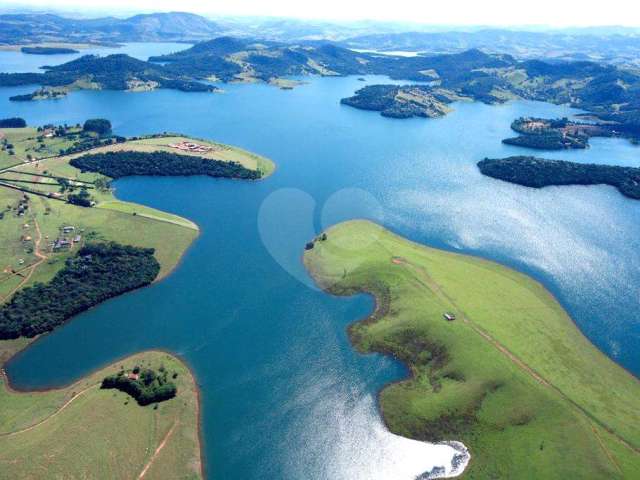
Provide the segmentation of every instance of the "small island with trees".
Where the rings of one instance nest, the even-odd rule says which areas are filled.
[[[497,160],[485,158],[477,164],[482,174],[501,180],[520,185],[535,188],[540,188],[555,185],[590,185],[605,184],[615,187],[624,195],[633,199],[640,199],[640,168],[580,163],[558,160],[550,160],[527,156],[514,156]]]
[[[605,123],[584,123],[572,121],[566,118],[550,119],[527,117],[522,117],[512,121],[511,128],[521,135],[501,141],[506,144],[536,149],[552,150],[573,149],[584,149],[589,147],[589,137],[619,137],[624,136],[629,137],[633,141],[636,137],[617,129],[615,124]]]
[[[448,105],[455,99],[455,95],[442,89],[433,89],[429,87],[414,85],[399,86],[395,85],[370,85],[356,91],[354,96],[343,98],[340,103],[359,109],[366,110],[379,111],[382,116],[401,119],[415,117],[433,118],[444,116],[452,110]]]
[[[61,47],[34,46],[33,46],[25,46],[21,47],[20,51],[25,54],[42,55],[70,54],[79,53],[79,51],[73,48]]]

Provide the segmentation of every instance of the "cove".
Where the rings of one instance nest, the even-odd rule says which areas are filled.
[[[14,384],[21,388],[41,388],[67,383],[94,368],[141,349],[164,348],[182,355],[193,368],[202,392],[202,423],[206,469],[211,478],[405,478],[391,441],[382,449],[375,395],[383,385],[406,375],[402,366],[385,357],[357,355],[347,340],[345,326],[372,311],[369,297],[334,298],[312,288],[299,260],[310,230],[351,218],[370,218],[415,241],[493,259],[537,277],[558,297],[584,333],[603,351],[637,375],[639,370],[640,325],[635,313],[640,289],[640,270],[637,257],[640,205],[609,187],[563,187],[532,190],[483,177],[474,165],[479,159],[531,152],[499,143],[510,134],[509,123],[518,116],[565,116],[574,112],[568,108],[532,102],[516,102],[500,106],[466,103],[454,104],[454,112],[441,119],[394,120],[339,105],[339,100],[364,84],[353,78],[319,78],[290,92],[262,85],[224,85],[225,94],[192,94],[165,90],[138,94],[122,92],[74,92],[60,101],[11,104],[6,98],[18,89],[0,89],[0,106],[7,115],[23,116],[30,124],[77,122],[100,115],[111,119],[116,132],[125,136],[171,130],[234,144],[272,158],[278,166],[273,176],[261,182],[248,183],[200,178],[129,178],[116,182],[118,197],[176,213],[196,221],[203,230],[177,270],[167,280],[108,302],[81,315],[18,355],[6,368]],[[584,162],[638,165],[638,149],[627,143],[603,138],[586,151],[554,152],[544,156]],[[279,225],[273,232],[259,227],[270,223]],[[386,80],[368,77],[368,84]]]

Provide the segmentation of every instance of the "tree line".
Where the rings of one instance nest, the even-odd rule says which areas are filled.
[[[38,283],[17,292],[10,301],[0,306],[0,339],[10,339],[22,336],[31,337],[52,330],[77,314],[110,298],[151,283],[157,276],[160,270],[160,265],[154,256],[154,249],[121,245],[114,242],[89,244],[80,249],[75,256],[67,259],[65,266],[48,283]]]
[[[84,172],[97,172],[112,178],[118,178],[137,175],[154,176],[182,176],[205,175],[216,177],[247,179],[258,179],[261,175],[260,171],[250,170],[236,162],[228,162],[200,157],[161,151],[151,152],[120,151],[84,155],[71,160],[70,164]]]

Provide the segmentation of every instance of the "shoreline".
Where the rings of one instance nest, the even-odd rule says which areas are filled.
[[[377,407],[386,428],[391,432],[382,403],[382,394],[387,388],[416,379],[415,373],[408,364],[398,358],[394,353],[383,348],[372,348],[366,351],[358,345],[358,339],[352,333],[356,326],[376,321],[377,315],[385,311],[385,305],[384,292],[374,293],[366,288],[356,288],[349,286],[342,288],[336,288],[328,281],[322,282],[322,274],[316,274],[303,254],[303,263],[314,284],[324,292],[337,297],[350,297],[363,294],[373,297],[375,303],[372,310],[369,314],[350,323],[346,328],[350,342],[356,351],[362,355],[373,354],[385,355],[402,364],[408,372],[403,378],[387,383],[377,391]],[[546,299],[551,300],[561,307],[562,314],[592,350],[597,351],[601,361],[608,363],[612,368],[620,368],[632,383],[638,384],[640,380],[630,371],[616,362],[595,345],[582,331],[565,308],[556,297],[542,282],[519,270],[497,261],[491,260],[475,255],[443,248],[436,248],[404,237],[383,225],[362,219],[353,219],[329,227],[324,232],[331,236],[331,231],[341,225],[347,223],[367,222],[372,223],[396,239],[422,249],[440,251],[448,255],[469,257],[483,266],[489,264],[495,264],[514,273],[519,277],[528,278],[533,289],[532,293],[542,294]],[[635,453],[640,453],[640,447],[635,446],[632,442],[607,423],[606,419],[600,419],[567,394],[559,387],[554,384],[549,384],[562,401],[568,402],[571,408],[583,415],[595,426],[601,428],[619,442],[620,446],[630,450]],[[474,457],[471,453],[471,449],[465,445],[470,457],[463,471],[457,475],[464,473]],[[443,441],[434,443],[446,443],[447,439]],[[427,476],[424,478],[441,478]],[[534,370],[535,375],[540,375]]]
[[[199,468],[201,476],[204,480],[206,471],[205,462],[202,417],[201,394],[197,378],[191,365],[178,353],[162,349],[152,349],[134,352],[117,358],[108,363],[103,364],[90,370],[77,379],[65,385],[57,385],[41,388],[20,388],[13,383],[7,371],[9,365],[18,359],[20,355],[35,345],[51,332],[46,332],[31,338],[25,337],[28,343],[10,354],[0,365],[0,377],[4,379],[4,384],[9,392],[17,394],[29,393],[33,394],[44,393],[69,388],[86,378],[105,368],[109,368],[118,362],[136,355],[153,352],[171,355],[184,364],[192,376],[196,402],[197,435],[199,448]],[[167,279],[176,269],[182,265],[187,254],[202,234],[201,226],[190,220],[197,228],[196,235],[181,253],[178,259],[170,269],[157,277],[149,284],[123,293],[92,306],[86,310],[68,319],[62,326],[74,320],[78,315],[98,307],[106,302],[154,285]],[[259,178],[258,181],[266,179],[276,171],[276,163],[268,158],[228,144],[220,144],[232,149],[235,149],[264,161],[271,166],[271,170]],[[200,139],[193,137],[187,137],[211,143],[219,143],[210,140]],[[115,188],[112,193],[115,199],[125,202],[117,196]],[[50,158],[57,158],[60,156],[54,156]],[[128,203],[135,204],[135,202],[126,202]],[[181,225],[184,229],[188,227]]]
[[[204,450],[203,445],[202,424],[201,420],[202,416],[201,394],[197,378],[193,369],[189,362],[179,353],[159,348],[148,349],[127,354],[118,357],[108,363],[97,366],[77,379],[67,384],[37,389],[21,389],[12,384],[11,379],[5,367],[11,361],[19,354],[34,344],[35,340],[23,348],[17,351],[0,366],[0,378],[4,379],[5,388],[10,392],[16,394],[42,394],[70,388],[102,370],[113,367],[116,367],[118,363],[139,355],[143,355],[151,353],[164,354],[172,356],[182,363],[189,372],[193,381],[192,387],[195,394],[196,402],[196,408],[197,432],[200,460],[199,467],[201,478],[205,479]],[[47,334],[37,336],[37,340]],[[70,398],[75,398],[76,394]]]
[[[396,362],[403,366],[407,374],[402,378],[386,383],[376,391],[376,409],[384,426],[389,433],[408,439],[434,445],[449,445],[453,443],[461,445],[466,451],[466,461],[462,470],[451,475],[438,475],[434,477],[430,476],[429,472],[424,472],[417,477],[416,480],[427,480],[433,478],[454,478],[464,474],[473,456],[470,448],[460,441],[456,440],[443,440],[436,442],[431,442],[412,438],[393,432],[390,428],[381,403],[381,395],[384,390],[391,386],[403,383],[412,380],[416,378],[415,374],[408,364],[398,358],[396,355],[389,351],[379,350],[365,351],[358,344],[352,335],[352,329],[358,324],[365,324],[377,321],[376,315],[385,309],[385,302],[380,300],[376,294],[364,289],[350,293],[340,293],[330,290],[331,287],[325,287],[312,275],[305,261],[303,256],[303,264],[314,283],[323,293],[337,297],[346,298],[352,297],[355,295],[366,295],[374,298],[374,308],[369,314],[362,318],[350,322],[345,328],[349,342],[356,353],[363,356],[372,355],[381,355],[391,358]],[[324,231],[329,233],[333,226]]]

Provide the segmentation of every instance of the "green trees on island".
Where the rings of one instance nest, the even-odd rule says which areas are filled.
[[[142,369],[137,366],[129,371],[122,370],[116,374],[105,377],[102,382],[101,388],[106,389],[117,389],[130,395],[136,400],[139,405],[143,406],[167,400],[176,396],[177,390],[176,386],[172,381],[168,379],[168,372],[161,366],[158,371],[148,368]]]
[[[262,174],[258,171],[248,169],[236,162],[229,162],[209,159],[201,157],[161,151],[151,152],[124,151],[89,154],[71,160],[70,164],[84,172],[86,171],[97,172],[112,178],[118,178],[137,175],[158,176],[182,176],[205,175],[216,177],[247,179],[258,179]]]
[[[65,267],[61,270],[47,283],[37,283],[18,292],[6,303],[0,306],[0,339],[10,339],[22,336],[31,337],[52,330],[73,316],[110,298],[151,283],[157,276],[160,270],[160,265],[154,256],[154,249],[126,246],[113,242],[89,244],[79,250],[77,254],[66,261]]]
[[[111,133],[112,126],[110,121],[106,119],[98,118],[96,119],[89,119],[85,121],[83,126],[83,130],[87,132],[93,132],[99,135],[106,135]]]
[[[501,159],[490,159],[486,158],[477,164],[482,174],[498,179],[519,185],[537,188],[554,185],[589,185],[604,184],[616,187],[624,195],[633,199],[640,199],[640,168],[592,164],[586,164],[557,160],[550,160],[526,156],[515,156]]]

